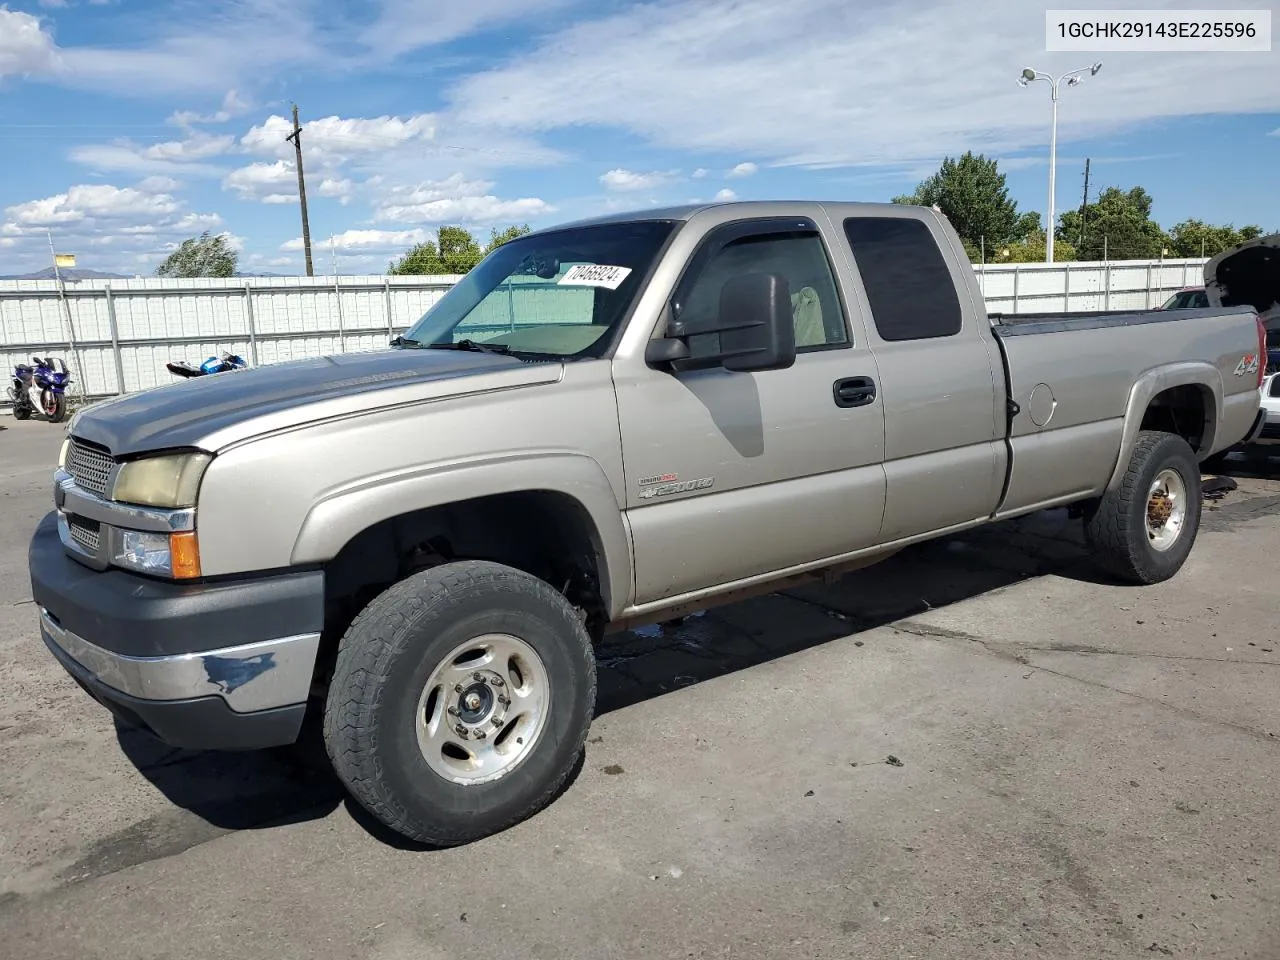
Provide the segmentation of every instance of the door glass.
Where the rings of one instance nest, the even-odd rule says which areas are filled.
[[[816,234],[769,234],[743,238],[728,244],[713,257],[683,291],[677,308],[679,317],[693,329],[714,323],[718,315],[721,292],[726,282],[734,277],[754,273],[775,273],[786,279],[790,292],[797,351],[849,345],[849,335],[830,264],[821,240]],[[689,345],[694,359],[718,354],[719,333],[691,335]]]

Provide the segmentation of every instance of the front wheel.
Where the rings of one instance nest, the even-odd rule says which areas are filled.
[[[66,395],[46,389],[42,395],[43,411],[50,422],[55,423],[61,422],[66,416]]]
[[[341,640],[323,717],[326,748],[337,774],[360,804],[387,827],[413,840],[437,846],[459,845],[506,829],[543,808],[566,780],[579,756],[593,716],[596,691],[595,659],[590,639],[574,608],[548,584],[513,568],[490,562],[462,561],[424,570],[388,588],[359,614]]]
[[[1155,431],[1140,431],[1126,470],[1118,485],[1089,506],[1085,514],[1085,534],[1099,565],[1122,580],[1138,584],[1151,584],[1170,579],[1181,569],[1196,539],[1202,511],[1201,473],[1193,450],[1182,437]]]

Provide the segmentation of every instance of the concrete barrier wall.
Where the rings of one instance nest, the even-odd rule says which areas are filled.
[[[200,361],[223,350],[238,353],[256,365],[333,353],[376,349],[413,324],[459,277],[331,277],[305,278],[250,278],[223,280],[89,280],[67,283],[65,302],[55,281],[0,281],[0,361],[8,372],[34,355],[62,355],[89,396],[107,396],[174,381],[163,365],[170,360]],[[1201,284],[1203,259],[1111,263],[999,264],[976,267],[989,311],[1010,313],[1142,309],[1160,305],[1174,290]],[[591,291],[522,289],[518,283],[485,304],[494,329],[582,310],[577,300]],[[69,347],[68,313],[77,353]]]

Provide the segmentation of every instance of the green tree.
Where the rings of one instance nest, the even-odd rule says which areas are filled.
[[[459,226],[442,226],[438,232],[437,239],[440,260],[447,274],[466,274],[483,258],[484,253],[472,234],[467,230]]]
[[[987,263],[1045,263],[1047,242],[1045,231],[1038,227],[1022,239],[1005,245],[995,250],[987,249]],[[1054,262],[1072,261],[1077,259],[1077,253],[1074,247],[1066,241],[1055,238],[1054,255]]]
[[[1225,250],[1263,234],[1262,227],[1250,224],[1237,229],[1232,225],[1221,226],[1211,225],[1195,219],[1189,219],[1176,224],[1168,233],[1170,256],[1190,258],[1211,257]]]
[[[180,278],[197,278],[210,277],[223,278],[235,276],[238,264],[238,253],[230,247],[228,234],[211,235],[207,230],[199,236],[186,239],[156,268],[157,277]]]
[[[413,246],[397,260],[392,261],[387,268],[390,275],[434,275],[448,273],[444,268],[435,242],[428,240]]]
[[[926,206],[937,206],[955,228],[973,259],[978,259],[982,245],[989,251],[1019,240],[1041,224],[1039,215],[1032,213],[1019,214],[1016,202],[1009,198],[1005,175],[999,172],[996,160],[967,152],[957,160],[947,156],[943,161],[938,172],[920,183],[912,194],[893,198],[893,202]]]
[[[469,272],[485,255],[505,243],[530,232],[528,225],[506,227],[502,232],[493,227],[487,246],[483,250],[469,231],[459,226],[441,226],[434,241],[428,240],[414,246],[399,258],[389,264],[388,273],[395,275],[460,275]]]
[[[491,234],[489,242],[485,250],[486,255],[498,247],[519,237],[531,232],[528,224],[517,226],[510,226],[500,232],[495,228],[491,229]]]
[[[1170,241],[1159,225],[1150,217],[1152,198],[1142,187],[1134,187],[1127,191],[1109,186],[1101,192],[1096,202],[1085,206],[1083,224],[1080,209],[1065,211],[1060,218],[1054,243],[1074,243],[1080,260],[1095,261],[1104,259],[1121,260],[1158,258]]]

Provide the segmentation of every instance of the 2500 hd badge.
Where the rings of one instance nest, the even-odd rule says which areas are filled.
[[[697,490],[709,489],[714,484],[714,477],[705,477],[696,480],[668,482],[655,486],[649,486],[638,494],[639,499],[649,499]]]

